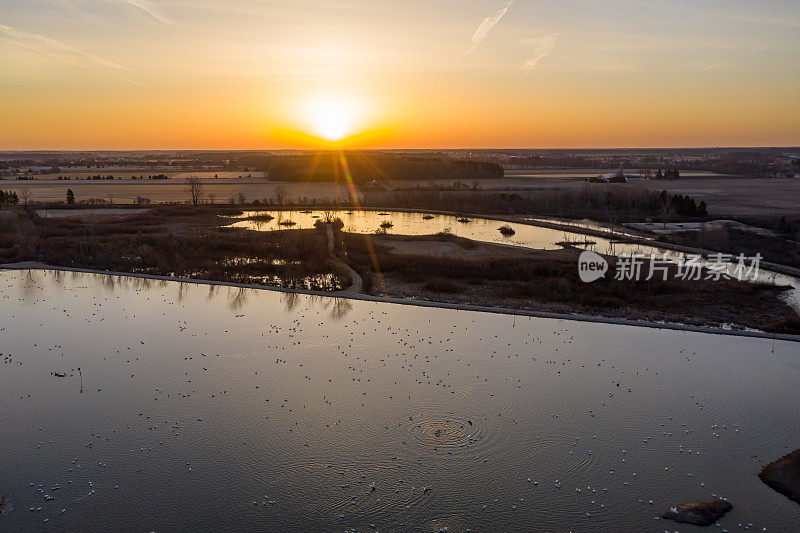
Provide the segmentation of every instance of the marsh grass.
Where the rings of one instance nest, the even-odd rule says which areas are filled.
[[[513,235],[516,233],[514,229],[510,226],[508,225],[504,225],[497,229],[504,236],[508,237]]]
[[[443,278],[435,278],[428,281],[423,285],[423,289],[430,292],[447,293],[453,294],[463,292],[464,290],[461,285],[451,280]]]
[[[326,290],[344,288],[351,282],[348,272],[328,255],[324,233],[314,230],[287,230],[262,232],[219,226],[230,221],[218,217],[220,213],[197,210],[195,215],[183,209],[165,208],[120,219],[98,218],[63,218],[29,217],[21,211],[8,221],[5,216],[0,223],[0,262],[39,261],[54,265],[257,284],[276,284],[280,286]],[[333,281],[326,280],[325,275],[333,275]]]
[[[800,332],[800,318],[789,307],[779,300],[779,295],[785,288],[735,281],[684,281],[677,279],[643,281],[619,281],[603,278],[592,283],[584,283],[579,279],[577,269],[577,253],[544,253],[536,257],[527,256],[492,259],[478,259],[444,255],[398,254],[368,235],[342,234],[348,262],[359,273],[379,270],[382,275],[396,278],[405,283],[418,284],[423,291],[445,294],[465,293],[468,286],[472,303],[480,304],[488,298],[493,304],[511,307],[546,306],[584,313],[601,313],[646,320],[670,320],[691,323],[734,323],[769,331]],[[425,240],[426,236],[392,236],[398,240]],[[458,239],[451,236],[427,236],[427,239]],[[616,267],[614,259],[610,258],[609,272],[614,272]]]
[[[275,219],[271,214],[261,213],[263,214],[252,215],[241,220],[244,220],[258,222],[269,222]]]

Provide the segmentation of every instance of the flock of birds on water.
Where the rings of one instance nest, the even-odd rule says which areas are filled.
[[[757,452],[741,457],[740,425],[705,395],[674,386],[675,371],[691,371],[697,353],[685,345],[672,347],[673,363],[609,353],[592,355],[579,325],[463,312],[430,310],[262,292],[247,298],[212,287],[182,287],[176,300],[172,283],[49,272],[1,274],[0,307],[0,414],[14,426],[4,428],[4,459],[0,464],[0,492],[15,488],[11,495],[15,523],[25,528],[58,526],[71,529],[114,512],[144,528],[179,529],[196,512],[192,527],[286,528],[298,523],[333,531],[425,530],[439,531],[628,529],[630,523],[653,522],[653,531],[684,530],[659,518],[666,509],[687,501],[726,496],[729,489],[705,463],[706,450],[737,449],[736,469],[760,465]],[[767,530],[768,514],[753,522],[722,519],[719,531]],[[105,516],[98,519],[112,528],[121,524]],[[681,339],[679,332],[657,338]]]

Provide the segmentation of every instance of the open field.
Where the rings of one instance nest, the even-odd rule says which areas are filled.
[[[800,216],[800,180],[788,178],[754,178],[739,176],[724,176],[711,173],[688,172],[679,180],[640,180],[625,184],[615,184],[614,188],[623,191],[651,190],[656,191],[666,190],[671,194],[685,194],[708,204],[710,217],[776,219],[782,215],[794,217]],[[92,199],[111,200],[116,203],[133,203],[138,195],[156,202],[183,202],[189,200],[185,188],[185,177],[191,175],[209,175],[209,173],[187,172],[176,174],[172,180],[135,180],[91,181],[83,180],[61,181],[38,178],[30,181],[0,180],[0,189],[21,192],[27,188],[30,201],[43,202],[64,201],[67,188],[73,189],[77,201]],[[307,183],[297,182],[276,182],[261,178],[219,177],[202,177],[204,195],[214,194],[218,203],[227,202],[241,193],[248,201],[268,199],[274,195],[275,187],[280,186],[287,190],[289,203],[295,203],[303,199],[310,201],[331,201],[348,198],[349,194],[347,186],[326,182]],[[467,186],[479,185],[477,193],[506,191],[524,195],[536,195],[538,191],[557,189],[567,190],[598,186],[586,184],[583,178],[592,175],[580,168],[573,172],[516,173],[511,171],[503,178],[491,180],[460,181]],[[438,186],[451,187],[456,181],[406,181],[381,184],[390,189]],[[357,194],[361,195],[363,187],[354,186]]]
[[[756,178],[744,176],[728,176],[711,173],[686,171],[679,180],[639,180],[623,184],[613,184],[614,188],[621,190],[637,190],[666,191],[671,194],[689,195],[699,201],[705,201],[709,207],[709,214],[714,217],[755,217],[760,218],[786,216],[800,216],[800,180],[791,178]],[[522,194],[551,189],[573,189],[586,187],[585,178],[599,175],[602,171],[589,173],[580,168],[572,172],[546,172],[536,173],[507,171],[506,176],[498,180],[477,180],[479,187],[486,191],[511,191]],[[414,182],[415,186],[428,187],[432,182]],[[411,185],[403,182],[404,187]],[[436,185],[445,185],[437,181]]]
[[[64,202],[68,188],[74,192],[77,202],[95,199],[122,204],[133,204],[140,195],[154,203],[188,202],[189,198],[186,188],[186,177],[176,177],[169,180],[70,180],[61,181],[50,179],[41,179],[21,181],[4,180],[0,181],[0,190],[16,191],[19,196],[27,189],[30,202]],[[243,194],[246,201],[270,199],[274,196],[276,187],[283,187],[287,194],[287,202],[298,203],[298,200],[334,201],[348,197],[348,190],[345,186],[328,183],[275,182],[262,178],[211,178],[201,178],[203,193],[203,200],[207,201],[210,194],[215,195],[215,203],[228,203],[232,197],[235,203],[239,201],[238,195]]]

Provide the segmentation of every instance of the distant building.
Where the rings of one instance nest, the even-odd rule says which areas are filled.
[[[624,168],[621,162],[620,168],[617,172],[607,173],[598,176],[597,181],[611,183],[626,183],[631,177],[624,175]]]

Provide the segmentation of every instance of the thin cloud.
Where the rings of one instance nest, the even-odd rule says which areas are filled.
[[[755,48],[750,51],[751,54],[755,54],[761,52],[774,48],[778,45],[774,43],[772,44],[771,44]]]
[[[86,68],[96,65],[116,69],[126,69],[128,68],[90,53],[83,51],[42,35],[27,32],[23,30],[0,24],[0,34],[9,37],[6,41],[44,56],[74,65]]]
[[[539,38],[527,39],[524,42],[533,46],[534,56],[520,67],[524,74],[529,74],[538,64],[542,59],[551,54],[554,50],[558,39],[560,35],[559,33],[553,33]]]
[[[82,9],[78,6],[74,4],[71,0],[58,0],[58,3],[68,10],[80,16],[93,23],[97,24],[101,24],[101,20]]]
[[[150,16],[163,23],[169,25],[176,25],[176,22],[165,14],[161,8],[153,2],[149,0],[124,0],[129,4],[134,6],[144,11]]]
[[[699,71],[701,72],[705,72],[713,70],[720,67],[722,65],[720,64],[713,64],[701,68]]]
[[[145,83],[134,80],[133,79],[125,78],[125,81],[130,84],[136,86],[147,88],[152,88],[151,86]]]
[[[500,21],[505,15],[514,2],[514,0],[509,0],[502,8],[492,15],[484,19],[474,33],[471,40],[472,45],[465,53],[465,55],[469,54],[473,51],[485,40],[489,33]]]

